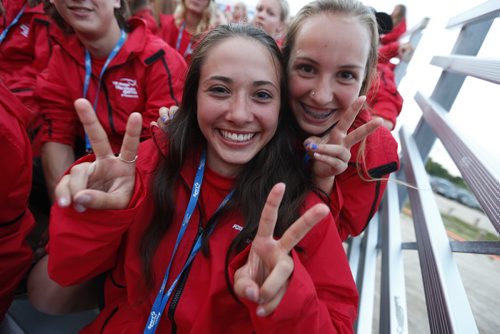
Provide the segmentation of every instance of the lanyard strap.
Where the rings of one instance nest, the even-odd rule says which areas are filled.
[[[166,284],[169,278],[172,263],[178,247],[183,237],[197,202],[203,179],[206,157],[206,152],[204,150],[198,167],[190,198],[174,248],[168,267],[167,267],[163,281],[154,303],[144,330],[144,334],[150,334],[155,333],[160,320],[161,316],[165,309],[166,305],[180,278],[191,264],[201,247],[203,234],[200,234],[197,238],[194,246],[187,260],[182,269],[165,293]],[[230,192],[220,204],[215,213],[225,206],[234,192]],[[209,227],[207,235],[211,234],[215,226],[215,222]]]
[[[0,35],[0,45],[6,37],[9,31],[19,20],[23,14],[27,4],[25,4],[20,11],[16,16],[12,22],[8,25]]]
[[[182,38],[183,33],[186,25],[185,22],[183,22],[179,30],[178,36],[176,44],[176,50],[180,52],[180,46]],[[193,52],[192,47],[192,43],[191,38],[186,49],[183,55],[183,57],[185,57]]]
[[[115,46],[111,52],[108,56],[101,70],[98,80],[98,86],[94,100],[93,106],[95,113],[96,111],[98,100],[101,83],[105,71],[113,59],[118,53],[122,47],[125,41],[126,37],[125,30],[121,29],[120,37]],[[85,49],[85,76],[83,90],[83,97],[86,98],[88,91],[92,70],[91,57],[88,49]],[[91,147],[90,142],[87,135],[85,135],[86,149],[89,153],[91,151]]]

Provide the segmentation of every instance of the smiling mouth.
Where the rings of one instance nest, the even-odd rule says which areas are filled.
[[[230,141],[239,143],[244,142],[250,141],[256,134],[257,133],[243,133],[245,134],[231,132],[224,130],[219,130],[220,133],[224,139],[230,140]]]
[[[69,6],[68,8],[72,11],[82,13],[88,13],[92,11],[91,9],[83,7],[75,6]]]
[[[301,104],[301,105],[306,114],[311,117],[318,120],[324,120],[331,116],[336,110],[337,109],[323,109],[320,111],[314,110],[314,108],[309,107],[302,103]]]

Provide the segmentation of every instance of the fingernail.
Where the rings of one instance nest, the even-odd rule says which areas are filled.
[[[256,312],[257,316],[262,317],[266,316],[266,312],[264,308],[262,306],[258,306]]]
[[[247,298],[252,301],[255,302],[257,301],[257,297],[256,293],[254,289],[250,287],[247,287],[245,291]]]
[[[86,207],[80,204],[76,204],[73,206],[76,211],[81,213],[85,211],[86,211]]]
[[[82,205],[83,205],[87,204],[90,200],[91,199],[89,195],[81,195],[74,199],[75,203]]]
[[[318,146],[316,145],[318,144],[313,143],[310,145],[312,150],[316,150]]]
[[[65,197],[63,197],[58,199],[58,205],[63,208],[68,206],[69,204],[69,199]]]

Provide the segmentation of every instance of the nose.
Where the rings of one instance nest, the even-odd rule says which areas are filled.
[[[310,94],[310,98],[319,105],[324,105],[332,102],[334,95],[334,86],[330,79],[325,77],[318,81],[317,85],[313,89]]]
[[[242,124],[251,121],[253,117],[252,113],[250,109],[250,106],[246,97],[244,94],[238,94],[233,97],[229,107],[230,109],[226,115],[226,119],[236,124]]]

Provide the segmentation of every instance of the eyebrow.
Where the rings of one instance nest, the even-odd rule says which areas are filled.
[[[345,65],[338,66],[343,69],[355,69],[353,68],[359,69],[363,69],[363,66],[361,65],[349,64],[345,64]],[[298,59],[304,61],[304,60],[312,63],[315,65],[319,65],[319,63],[315,60],[311,58],[304,56],[298,56],[294,59]]]
[[[228,84],[235,82],[232,78],[223,76],[219,76],[215,75],[208,78],[205,82],[212,81],[221,81]],[[255,81],[251,84],[255,87],[258,87],[268,85],[270,85],[276,89],[279,90],[279,89],[273,82],[266,80],[257,80],[259,81]]]

